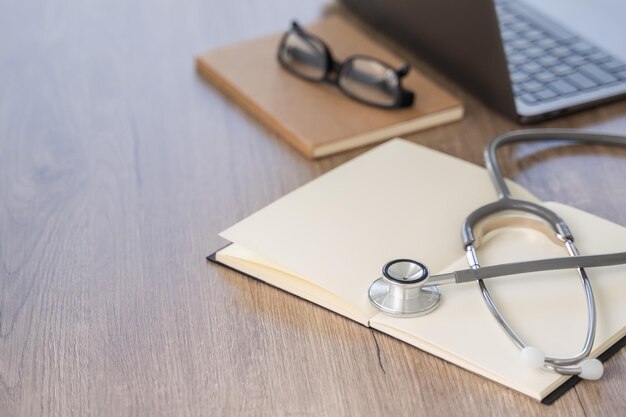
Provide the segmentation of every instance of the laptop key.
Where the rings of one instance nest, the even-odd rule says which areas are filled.
[[[586,58],[583,57],[579,55],[572,55],[564,58],[565,63],[570,64],[568,65],[576,66],[581,65],[587,62]]]
[[[521,72],[517,71],[510,74],[511,81],[515,84],[517,84],[525,81],[529,79],[528,75],[523,72]]]
[[[540,90],[543,89],[543,84],[532,80],[522,84],[523,89],[527,92],[531,92],[532,93]]]
[[[523,21],[518,21],[512,25],[512,29],[517,31],[520,32],[527,31],[531,29],[530,25],[527,23]]]
[[[535,62],[530,62],[521,66],[522,70],[529,74],[533,74],[543,69],[541,66]]]
[[[548,85],[551,89],[558,93],[562,95],[565,95],[573,93],[577,91],[578,91],[578,89],[570,83],[563,79],[560,79],[553,82]]]
[[[563,46],[559,46],[555,48],[553,48],[550,52],[550,54],[556,57],[561,58],[568,56],[572,53],[571,52],[568,47]]]
[[[600,64],[607,61],[611,59],[611,57],[605,53],[601,51],[597,51],[588,56],[587,58],[591,61],[597,64]]]
[[[552,91],[548,89],[544,89],[537,92],[534,94],[541,100],[547,100],[552,99],[557,97],[557,94]]]
[[[597,49],[592,45],[584,41],[580,40],[579,40],[570,46],[577,53],[585,55],[590,54],[596,51]]]
[[[542,71],[534,75],[534,78],[538,81],[545,83],[549,82],[555,79],[555,75],[551,73],[546,71]]]
[[[500,25],[505,26],[511,25],[511,24],[517,20],[514,16],[508,13],[505,9],[499,8],[498,11],[498,18]]]
[[[554,65],[558,63],[559,62],[557,58],[553,56],[548,55],[542,57],[538,59],[540,64],[544,66],[545,67],[549,67]]]
[[[615,72],[624,69],[626,69],[626,65],[623,63],[614,59],[612,59],[602,64],[600,66],[609,72]]]
[[[590,64],[586,64],[578,68],[579,71],[603,84],[611,83],[617,81],[617,78],[597,66]]]
[[[536,42],[536,45],[546,50],[552,48],[556,47],[558,45],[556,41],[550,38],[542,38]]]
[[[509,30],[505,30],[501,32],[501,36],[504,41],[507,42],[508,42],[516,38],[517,36],[517,34],[513,31]]]
[[[587,89],[595,87],[598,85],[595,81],[579,73],[575,73],[569,75],[565,77],[565,80],[583,89]]]
[[[520,97],[520,99],[529,104],[532,104],[537,102],[537,100],[533,94],[527,93],[526,94],[522,94]]]
[[[510,44],[515,48],[518,49],[525,49],[529,47],[531,45],[529,41],[525,39],[521,38],[513,40]]]
[[[518,65],[523,63],[526,62],[526,57],[520,54],[514,53],[516,54],[507,55],[508,62],[514,65]]]
[[[525,50],[524,53],[528,56],[534,58],[539,57],[543,55],[543,49],[539,48],[538,48],[535,46],[531,46],[531,47]]]
[[[538,40],[544,37],[544,33],[538,30],[530,30],[528,31],[523,33],[523,35],[526,39],[531,40]]]
[[[618,78],[622,80],[626,80],[626,70],[621,70],[623,71],[616,72],[614,75]]]
[[[555,75],[559,76],[563,76],[569,74],[573,72],[573,68],[569,65],[565,64],[560,64],[551,68],[551,70]]]
[[[528,48],[525,52],[527,56],[532,57],[538,57],[544,54],[543,50],[537,47],[530,47],[532,48]]]

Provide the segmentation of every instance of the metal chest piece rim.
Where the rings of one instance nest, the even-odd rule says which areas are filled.
[[[371,284],[368,291],[369,298],[374,307],[387,314],[396,317],[418,317],[429,313],[438,306],[441,295],[438,286],[423,286],[423,281],[429,276],[429,271],[425,265],[417,261],[409,259],[396,259],[385,264],[382,269],[382,276]]]

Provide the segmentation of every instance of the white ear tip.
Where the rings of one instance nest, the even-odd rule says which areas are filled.
[[[540,350],[536,348],[528,346],[522,349],[521,352],[522,357],[527,366],[534,368],[540,368],[544,366],[545,360],[545,354]]]
[[[601,378],[603,374],[604,370],[602,363],[596,359],[587,359],[579,364],[581,370],[579,375],[582,379],[591,380],[597,380]]]

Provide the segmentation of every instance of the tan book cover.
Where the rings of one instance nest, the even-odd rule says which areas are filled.
[[[420,260],[435,274],[468,268],[459,229],[467,215],[480,206],[495,201],[497,197],[486,170],[481,167],[403,140],[392,140],[319,177],[220,233],[231,244],[214,255],[215,261],[311,301],[357,322],[385,333],[461,367],[544,402],[552,402],[578,379],[528,367],[522,359],[519,351],[492,316],[481,295],[477,282],[442,286],[442,303],[429,315],[413,318],[394,318],[378,311],[369,302],[367,291],[371,282],[379,277],[382,265],[392,259],[407,258]],[[496,278],[485,281],[504,315],[524,340],[553,356],[569,356],[577,352],[584,340],[587,326],[585,297],[576,270],[565,270]],[[624,266],[588,269],[596,300],[598,325],[591,355],[604,360],[626,341],[626,283]],[[542,204],[562,216],[571,227],[581,254],[588,255],[626,251],[626,228],[572,207],[552,202],[542,202],[517,184],[508,183],[514,197]],[[568,255],[565,248],[534,228],[506,227],[487,234],[477,251],[483,266]]]
[[[424,76],[414,67],[402,81],[404,88],[415,93],[414,105],[405,109],[382,109],[368,106],[350,99],[334,86],[326,83],[316,83],[303,80],[283,69],[277,59],[277,51],[283,32],[207,52],[196,57],[197,69],[205,78],[309,158],[315,158],[365,145],[461,119],[463,115],[463,104]],[[369,55],[397,68],[405,61],[400,58],[339,16],[331,16],[305,27],[308,31],[321,38],[330,48],[336,59],[341,61],[351,55]]]

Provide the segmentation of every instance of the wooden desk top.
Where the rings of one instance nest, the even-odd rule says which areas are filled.
[[[286,28],[292,17],[311,22],[320,12],[322,0],[252,0],[234,2],[138,0],[130,2],[49,3],[45,2],[0,2],[0,412],[1,416],[314,415],[459,415],[468,416],[505,415],[622,416],[626,407],[626,350],[610,359],[600,382],[583,382],[549,407],[283,292],[206,263],[203,257],[223,244],[216,233],[322,173],[364,152],[364,148],[310,163],[208,86],[194,71],[193,55],[205,49]],[[507,174],[543,197],[571,204],[626,226],[626,150],[598,149],[590,156],[577,148],[546,151],[536,146],[520,146],[503,152]],[[489,110],[425,64],[411,60],[465,102],[468,116],[461,122],[408,137],[416,142],[482,164],[482,147],[495,135],[519,127]],[[581,127],[626,134],[626,101],[544,124],[551,127]]]

